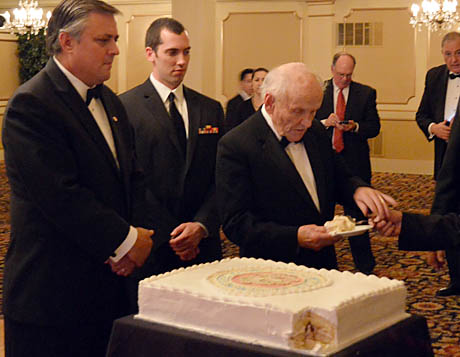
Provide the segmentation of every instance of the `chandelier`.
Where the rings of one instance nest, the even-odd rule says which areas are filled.
[[[440,29],[444,30],[448,30],[457,24],[460,19],[458,13],[456,12],[457,2],[456,0],[444,0],[441,5],[440,1],[434,0],[423,0],[421,7],[416,4],[412,4],[411,11],[412,11],[412,15],[410,19],[410,23],[414,28],[417,27],[420,31],[423,24],[431,31],[436,31]]]
[[[48,21],[51,17],[51,13],[49,10],[46,15],[46,21],[43,17],[43,10],[38,7],[38,0],[19,0],[18,8],[13,9],[13,14],[14,18],[12,20],[10,13],[7,11],[0,15],[5,18],[5,22],[4,27],[13,33],[22,35],[27,33],[36,35],[41,29],[46,28]]]

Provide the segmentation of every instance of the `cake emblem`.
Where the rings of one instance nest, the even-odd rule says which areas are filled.
[[[329,279],[317,272],[309,271],[303,271],[284,269],[269,269],[261,267],[259,268],[237,269],[217,272],[211,275],[207,278],[214,286],[224,290],[229,294],[233,295],[262,297],[297,293],[310,291],[328,286],[332,283]]]

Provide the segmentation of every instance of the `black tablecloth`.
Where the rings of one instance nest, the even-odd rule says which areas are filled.
[[[212,357],[236,357],[289,356],[305,356],[305,355],[289,351],[275,349],[252,344],[242,343],[160,324],[135,319],[130,315],[115,321],[113,327],[106,357],[178,357],[189,356]],[[333,355],[335,357],[365,356],[374,357],[385,357],[412,356],[423,357],[433,356],[428,329],[425,318],[414,315],[406,319]]]

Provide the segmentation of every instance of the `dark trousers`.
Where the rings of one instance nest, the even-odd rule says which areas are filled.
[[[111,332],[112,322],[93,325],[45,326],[40,326],[17,322],[5,316],[4,322],[5,342],[5,357],[105,357],[107,347]]]
[[[448,265],[449,271],[450,280],[452,285],[455,285],[460,288],[460,248],[456,246],[456,248],[446,250],[446,257]]]
[[[371,245],[369,233],[367,232],[361,235],[348,238],[354,263],[356,268],[360,271],[366,273],[372,272],[375,266],[375,260],[371,249]],[[344,207],[344,213],[356,219],[356,221],[367,219],[362,213],[358,207],[355,207]]]

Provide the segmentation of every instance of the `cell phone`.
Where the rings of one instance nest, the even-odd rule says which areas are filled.
[[[345,121],[340,121],[339,124],[344,125],[345,124],[349,124],[349,120],[343,120]]]

